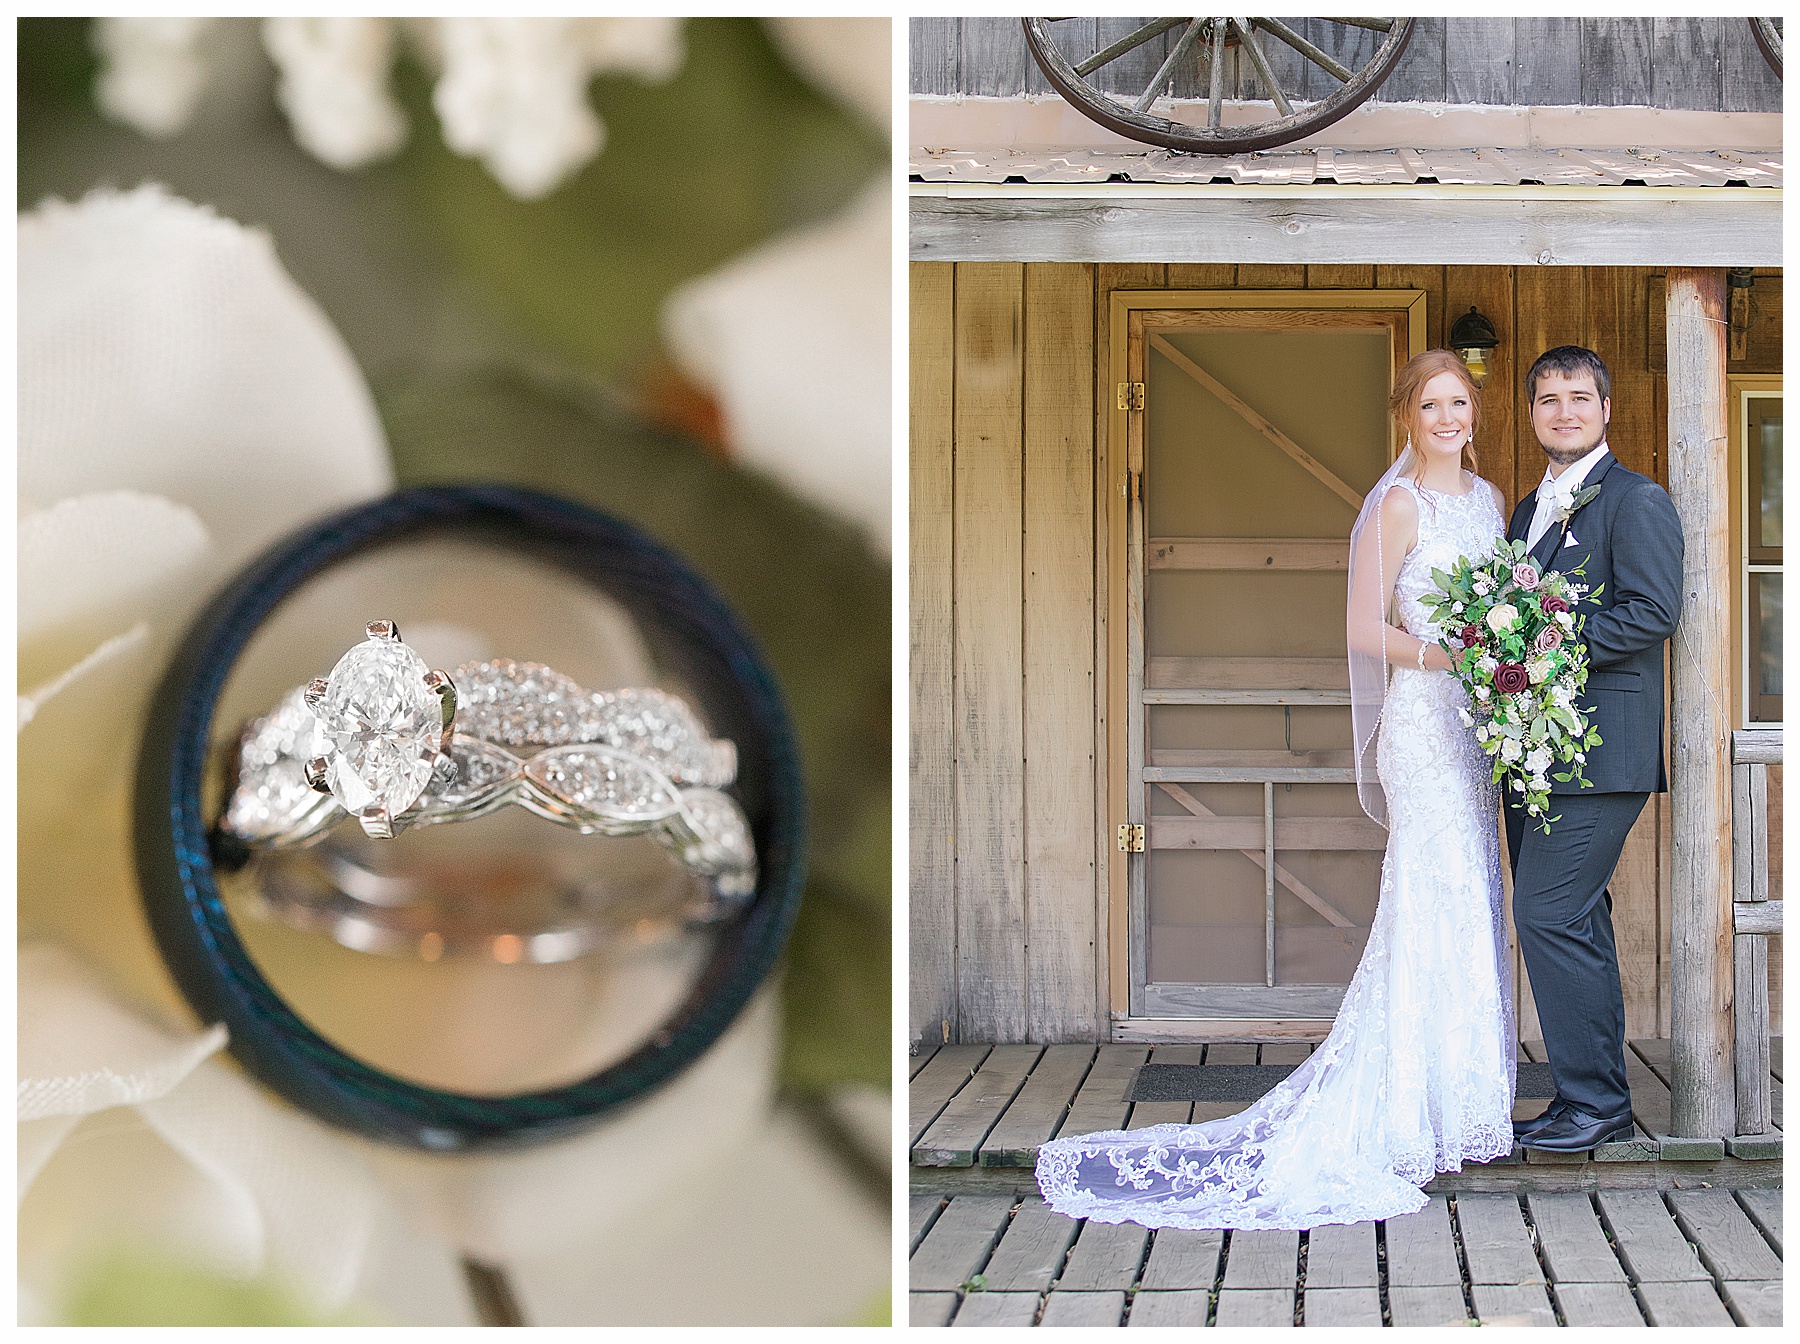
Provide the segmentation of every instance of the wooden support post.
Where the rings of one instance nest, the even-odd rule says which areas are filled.
[[[1685,563],[1681,608],[1672,644],[1670,788],[1672,813],[1671,924],[1671,996],[1672,1132],[1683,1137],[1723,1138],[1736,1132],[1736,1096],[1733,1054],[1733,962],[1731,809],[1728,702],[1730,679],[1726,357],[1727,333],[1724,272],[1716,269],[1671,268],[1667,275],[1669,491],[1682,521]]]

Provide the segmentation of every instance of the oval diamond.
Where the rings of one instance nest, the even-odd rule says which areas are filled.
[[[443,735],[442,703],[425,683],[428,666],[410,647],[394,638],[371,638],[347,652],[330,673],[325,694],[312,709],[326,738],[327,780],[330,790],[347,812],[360,816],[379,810],[395,817],[415,801],[431,777]]]

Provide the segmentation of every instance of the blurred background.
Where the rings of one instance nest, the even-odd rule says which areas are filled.
[[[804,907],[781,973],[778,1112],[803,1160],[830,1169],[824,1186],[859,1209],[819,1247],[738,1244],[739,1271],[700,1260],[686,1268],[731,1287],[672,1294],[612,1286],[509,1288],[525,1321],[877,1322],[886,1320],[890,918],[888,445],[888,23],[884,20],[657,20],[513,21],[513,32],[453,30],[453,21],[364,21],[381,29],[280,31],[259,21],[25,19],[18,27],[19,209],[148,182],[269,235],[280,263],[340,334],[370,387],[400,486],[480,478],[550,490],[627,518],[674,548],[722,590],[759,637],[790,699],[808,772],[812,846]],[[322,1320],[279,1275],[232,1279],[201,1266],[125,1255],[69,1269],[40,1316],[77,1324]],[[21,870],[21,937],[45,902],[26,857]],[[395,1319],[393,1309],[351,1301],[343,1319]]]

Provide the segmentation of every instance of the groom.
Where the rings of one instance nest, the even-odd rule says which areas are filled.
[[[1526,377],[1531,422],[1549,461],[1543,483],[1519,502],[1506,535],[1525,540],[1540,571],[1585,569],[1576,580],[1600,595],[1580,603],[1590,670],[1582,706],[1604,741],[1588,752],[1584,770],[1592,788],[1552,782],[1551,829],[1547,835],[1508,794],[1506,826],[1512,870],[1514,919],[1544,1036],[1557,1097],[1541,1117],[1514,1123],[1516,1137],[1528,1147],[1556,1152],[1583,1152],[1633,1131],[1624,1064],[1624,1013],[1608,886],[1628,833],[1651,793],[1667,790],[1663,759],[1663,646],[1677,623],[1683,567],[1681,524],[1668,494],[1653,481],[1621,465],[1607,448],[1611,378],[1601,357],[1581,346],[1560,346],[1541,354]]]

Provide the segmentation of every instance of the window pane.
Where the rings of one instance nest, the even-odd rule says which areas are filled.
[[[1768,547],[1780,547],[1782,543],[1782,419],[1779,409],[1773,409],[1760,418],[1761,494],[1760,504],[1761,522],[1761,545]]]
[[[1750,613],[1749,650],[1754,660],[1751,667],[1749,722],[1782,722],[1782,575],[1778,573],[1753,573],[1748,576],[1750,583]]]

